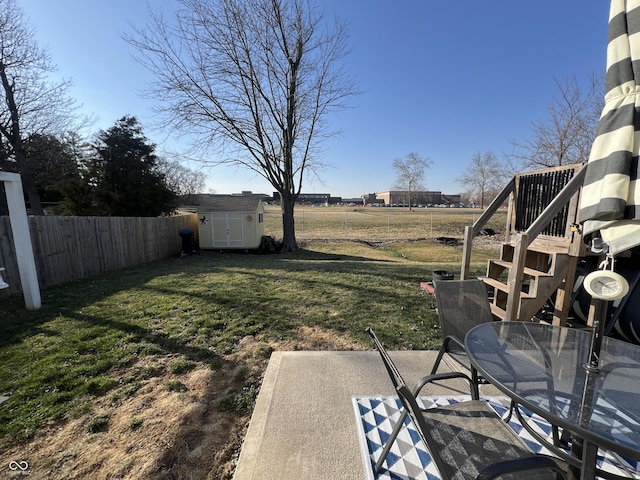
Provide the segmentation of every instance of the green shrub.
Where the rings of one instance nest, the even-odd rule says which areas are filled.
[[[130,422],[129,421],[129,426],[130,430],[134,431],[140,428],[143,424],[143,420],[138,418],[132,418]]]

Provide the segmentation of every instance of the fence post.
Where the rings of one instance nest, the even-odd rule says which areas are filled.
[[[433,238],[433,211],[431,211],[430,214],[430,238]]]
[[[388,240],[390,240],[390,210],[388,210]]]
[[[348,239],[348,213],[349,212],[345,211],[345,239]]]

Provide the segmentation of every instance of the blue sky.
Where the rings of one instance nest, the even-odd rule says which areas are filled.
[[[510,152],[512,140],[522,141],[530,136],[532,122],[546,120],[548,106],[559,93],[555,78],[562,83],[574,77],[585,84],[590,73],[604,73],[609,2],[602,0],[505,0],[465,1],[401,0],[394,2],[378,0],[317,0],[318,5],[348,22],[352,52],[347,61],[363,93],[351,100],[351,107],[331,117],[333,123],[342,133],[324,144],[325,160],[334,166],[322,172],[322,183],[306,181],[303,191],[351,197],[392,188],[395,179],[392,160],[415,151],[434,162],[424,177],[427,189],[457,194],[464,189],[456,181],[476,152],[492,151],[497,154]],[[138,117],[150,139],[160,145],[165,136],[152,130],[151,102],[139,96],[150,74],[133,60],[131,47],[119,35],[130,30],[129,24],[144,25],[147,3],[141,0],[18,0],[35,31],[37,42],[48,50],[60,76],[74,81],[70,93],[83,107],[83,111],[98,118],[91,132],[110,127],[118,118],[128,114]],[[217,167],[204,169],[208,187],[219,193],[233,193],[245,190],[270,194],[274,189],[257,174],[240,169]],[[151,8],[170,7],[174,0],[150,0]]]

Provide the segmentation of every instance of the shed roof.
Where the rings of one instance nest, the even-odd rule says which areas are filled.
[[[253,211],[257,210],[264,197],[260,196],[228,195],[201,195],[198,199],[197,211],[217,212],[232,211]]]

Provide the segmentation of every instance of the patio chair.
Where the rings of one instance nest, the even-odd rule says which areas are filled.
[[[454,360],[475,375],[466,356],[464,341],[466,333],[472,328],[482,323],[493,321],[489,300],[485,284],[480,280],[438,281],[434,282],[436,302],[441,329],[442,345],[432,369],[431,374],[436,373],[445,354],[448,354]],[[485,383],[482,379],[478,378],[475,389],[478,383]]]
[[[400,373],[373,331],[367,328],[381,357],[406,413],[410,416],[419,435],[443,479],[474,479],[489,480],[495,478],[523,478],[523,473],[528,472],[533,479],[566,479],[567,465],[559,459],[534,453],[499,417],[486,402],[475,399],[437,408],[421,409],[416,400],[417,391],[431,382],[445,378],[462,378],[468,380],[473,399],[473,382],[465,373],[458,372],[430,375],[422,379],[413,391],[409,390]],[[394,433],[389,437],[375,466],[376,473],[380,470],[400,429],[394,427]],[[402,415],[395,427],[404,425],[405,415]]]
[[[478,389],[480,385],[488,383],[472,367],[466,355],[464,339],[468,331],[480,324],[493,321],[489,299],[484,281],[476,279],[471,280],[439,281],[434,282],[436,301],[441,328],[442,344],[435,362],[432,368],[431,375],[436,373],[445,354],[469,371],[472,378],[475,398],[479,397]],[[529,382],[553,381],[549,375],[541,375],[538,370],[526,373],[516,358],[503,363],[518,369],[520,379]],[[516,408],[516,404],[513,400],[503,421],[508,422]],[[560,441],[558,428],[553,426],[553,444],[558,445]],[[550,362],[543,359],[544,363],[549,366]]]

